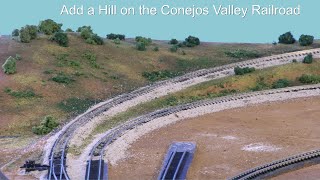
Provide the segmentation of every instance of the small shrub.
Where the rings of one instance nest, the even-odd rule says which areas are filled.
[[[171,96],[165,99],[165,105],[168,106],[173,106],[178,105],[179,102],[177,97],[173,96]]]
[[[21,60],[22,59],[21,55],[17,54],[16,53],[15,59],[17,60]]]
[[[96,43],[93,39],[89,38],[84,41],[88,44],[96,45]]]
[[[180,48],[186,46],[184,45],[185,43],[183,41],[182,43],[178,43],[177,46],[180,47]]]
[[[19,36],[19,30],[18,29],[14,29],[12,32],[12,36]]]
[[[87,39],[91,37],[92,32],[93,31],[87,28],[83,28],[80,34],[82,38],[86,40]]]
[[[313,62],[313,58],[312,54],[308,54],[303,60],[303,63],[307,64],[311,64]]]
[[[36,96],[35,92],[31,89],[22,91],[15,91],[9,88],[5,88],[5,90],[4,91],[11,96],[17,98],[31,98]]]
[[[172,45],[174,46],[171,46],[169,50],[171,51],[169,52],[177,52],[178,48],[178,46],[176,45]]]
[[[12,90],[11,88],[6,87],[4,90],[5,93],[9,94]]]
[[[63,73],[60,73],[56,75],[57,76],[52,77],[52,80],[58,83],[70,84],[70,83],[75,81],[74,79],[67,75]]]
[[[286,44],[294,44],[296,40],[294,38],[291,32],[288,32],[279,36],[279,43]]]
[[[58,127],[59,123],[57,122],[56,121],[52,116],[46,116],[41,122],[39,126],[35,126],[32,128],[32,132],[38,135],[44,135],[50,133],[54,128]]]
[[[82,57],[83,57],[89,61],[91,62],[95,62],[97,60],[96,55],[91,52],[87,52],[83,54]]]
[[[136,36],[135,40],[138,44],[139,42],[144,44],[146,46],[150,45],[152,43],[152,39],[150,38],[148,38],[140,36]]]
[[[253,67],[249,68],[251,67],[246,67],[242,68],[238,67],[235,67],[234,70],[235,74],[238,75],[242,75],[256,71],[255,70],[255,68]]]
[[[24,28],[21,28],[20,32],[20,36],[18,37],[20,37],[20,41],[23,43],[30,43],[31,41],[31,37],[29,33],[28,29]]]
[[[276,45],[277,45],[277,42],[275,41],[271,44]]]
[[[145,43],[141,42],[137,42],[136,45],[136,49],[140,51],[145,51],[146,50],[146,46]]]
[[[193,47],[199,45],[200,45],[200,41],[199,38],[192,36],[188,36],[183,43],[184,46],[189,47]]]
[[[93,30],[92,32],[91,26],[82,26],[81,28],[80,26],[77,30],[77,32],[81,32],[85,29],[89,30],[90,33],[93,33]]]
[[[314,36],[306,35],[301,35],[299,39],[299,44],[302,46],[307,46],[312,45],[314,40]]]
[[[117,39],[121,40],[125,40],[125,35],[119,34],[118,34],[111,33],[107,35],[107,39],[113,40]]]
[[[100,68],[100,67],[96,62],[97,58],[96,55],[90,52],[87,52],[83,54],[82,57],[88,60],[91,66],[91,67],[96,68]]]
[[[38,31],[38,27],[33,25],[26,25],[25,28],[29,33],[31,40],[38,38],[37,37]]]
[[[169,42],[169,44],[175,45],[179,43],[177,39],[171,39]]]
[[[69,66],[74,67],[80,67],[80,63],[76,61],[69,61],[68,65],[69,63]]]
[[[47,35],[51,35],[57,32],[60,32],[61,30],[62,24],[57,23],[54,21],[50,19],[46,19],[46,20],[40,22],[39,27],[39,31],[42,32]]]
[[[96,45],[103,45],[104,43],[103,39],[99,36],[96,34],[92,34],[90,38],[94,41]]]
[[[153,51],[159,51],[159,46],[158,48],[157,46],[153,48]]]
[[[183,49],[182,51],[182,55],[186,55],[186,53]]]
[[[284,88],[289,86],[290,85],[290,81],[286,79],[280,79],[278,80],[272,84],[272,88],[276,89],[280,88]]]
[[[64,47],[68,47],[69,41],[67,34],[62,32],[59,32],[55,33],[53,37],[50,39],[56,42],[61,46]]]
[[[115,38],[117,39],[113,39],[113,43],[116,44],[120,44],[121,43],[119,38]]]
[[[297,63],[298,62],[297,59],[293,59],[292,61],[293,63]]]
[[[299,80],[301,83],[308,84],[315,84],[320,83],[320,75],[313,75],[307,74],[303,74],[300,78],[299,76]]]
[[[258,52],[244,50],[240,49],[233,51],[229,51],[225,52],[226,55],[230,57],[242,59],[243,58],[257,58],[261,56],[257,53]]]
[[[90,26],[84,26],[77,29],[79,30],[77,31],[81,30],[81,33],[80,34],[82,38],[86,40],[86,43],[96,45],[103,45],[104,43],[103,39],[99,36],[98,35],[93,33]]]
[[[70,28],[68,28],[64,31],[70,33],[71,32],[75,32]]]
[[[16,60],[14,58],[10,56],[5,62],[2,66],[4,73],[9,74],[14,74],[16,71]]]

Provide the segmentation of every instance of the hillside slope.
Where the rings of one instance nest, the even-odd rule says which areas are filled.
[[[181,74],[198,69],[216,66],[249,59],[248,57],[236,58],[228,56],[226,52],[236,52],[241,49],[259,56],[265,56],[273,54],[277,54],[310,48],[296,45],[247,44],[203,43],[199,46],[192,48],[183,48],[175,53],[169,52],[170,45],[165,41],[154,41],[145,52],[135,50],[133,40],[130,39],[115,45],[112,41],[107,41],[105,45],[97,46],[86,44],[77,34],[69,34],[70,44],[67,48],[59,46],[51,41],[45,35],[29,44],[22,44],[6,38],[0,39],[0,63],[2,64],[9,55],[21,54],[22,60],[17,61],[17,73],[12,75],[6,75],[0,72],[0,107],[2,114],[0,118],[0,136],[6,136],[10,135],[28,137],[34,137],[31,130],[33,126],[38,125],[45,116],[50,115],[61,122],[84,111],[91,105],[114,95],[129,91],[150,83],[142,74],[148,72],[166,70],[173,75]],[[8,94],[8,89],[19,95]],[[159,47],[159,51],[153,51],[153,47]],[[317,42],[314,46],[318,48]]]

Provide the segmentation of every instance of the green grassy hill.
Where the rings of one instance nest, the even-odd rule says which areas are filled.
[[[0,107],[1,111],[0,122],[0,136],[15,135],[33,136],[32,127],[38,125],[45,116],[50,115],[62,122],[66,121],[68,117],[72,117],[84,111],[93,104],[121,93],[127,92],[150,83],[155,80],[159,80],[199,69],[212,67],[259,57],[306,49],[311,47],[302,47],[298,45],[247,44],[204,43],[192,48],[182,47],[176,52],[169,52],[170,45],[165,41],[155,41],[147,47],[147,51],[137,51],[133,40],[129,39],[118,44],[108,41],[102,46],[88,44],[76,34],[72,33],[68,35],[70,42],[68,47],[60,47],[56,43],[49,41],[47,36],[42,36],[27,44],[19,43],[11,40],[6,43],[0,39],[7,48],[0,48],[0,63],[3,64],[7,56],[18,54],[23,58],[17,62],[17,73],[10,75],[5,75],[1,70],[0,77]],[[153,51],[154,47],[158,47],[160,51]],[[319,43],[315,43],[313,47],[319,47]],[[157,76],[158,72],[162,72],[162,76]],[[144,78],[143,74],[148,74]]]

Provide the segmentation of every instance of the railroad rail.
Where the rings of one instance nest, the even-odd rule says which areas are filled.
[[[55,135],[56,139],[50,146],[50,151],[47,156],[50,166],[48,175],[48,179],[70,179],[66,171],[65,165],[66,159],[66,154],[69,141],[76,129],[82,126],[98,115],[114,107],[138,97],[155,91],[157,88],[166,87],[167,89],[166,93],[177,91],[181,89],[172,89],[171,87],[178,84],[183,86],[185,88],[199,83],[232,75],[234,74],[233,69],[238,66],[241,67],[253,67],[260,69],[285,64],[291,63],[293,59],[301,62],[306,55],[311,54],[315,57],[320,57],[320,49],[307,50],[294,52],[251,60],[235,63],[213,68],[200,70],[167,80],[158,82],[138,89],[132,92],[120,95],[97,105],[77,117],[67,124]],[[194,81],[196,78],[198,81]]]
[[[91,165],[92,161],[98,159],[100,163],[98,172],[102,173],[101,167],[104,156],[104,152],[107,146],[121,136],[127,131],[133,129],[138,126],[156,119],[158,118],[167,116],[181,112],[207,106],[216,105],[226,104],[232,102],[239,101],[244,102],[249,100],[253,98],[258,98],[261,96],[267,95],[271,98],[270,96],[278,94],[290,94],[301,93],[305,95],[301,97],[307,97],[312,96],[312,92],[316,95],[320,95],[320,84],[315,85],[310,85],[294,87],[279,89],[268,90],[259,92],[254,92],[217,98],[212,100],[205,100],[177,106],[169,108],[158,110],[154,112],[130,120],[125,123],[118,126],[112,129],[99,140],[93,147],[90,152],[88,156],[86,180],[90,180],[88,178],[90,174]],[[265,102],[272,101],[268,98],[264,99],[259,102]],[[231,105],[229,108],[233,108]],[[98,174],[99,177],[102,174]]]
[[[306,166],[308,166],[320,163],[320,150],[315,150],[313,151],[312,151],[300,154],[283,159],[272,162],[246,171],[236,176],[229,179],[230,180],[240,180],[259,179],[263,179],[272,177],[294,170],[302,168]]]

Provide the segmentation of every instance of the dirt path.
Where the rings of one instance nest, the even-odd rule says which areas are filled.
[[[188,174],[188,179],[223,179],[237,174],[249,168],[275,160],[306,151],[320,148],[320,132],[318,129],[320,122],[318,118],[320,114],[320,97],[314,97],[275,103],[269,103],[261,105],[224,111],[182,121],[170,126],[162,128],[146,135],[136,141],[131,147],[128,152],[128,158],[113,166],[109,166],[109,175],[110,179],[126,179],[126,177],[131,177],[131,179],[152,179],[157,177],[164,156],[168,147],[172,141],[193,141],[197,143],[197,149],[194,160]]]

